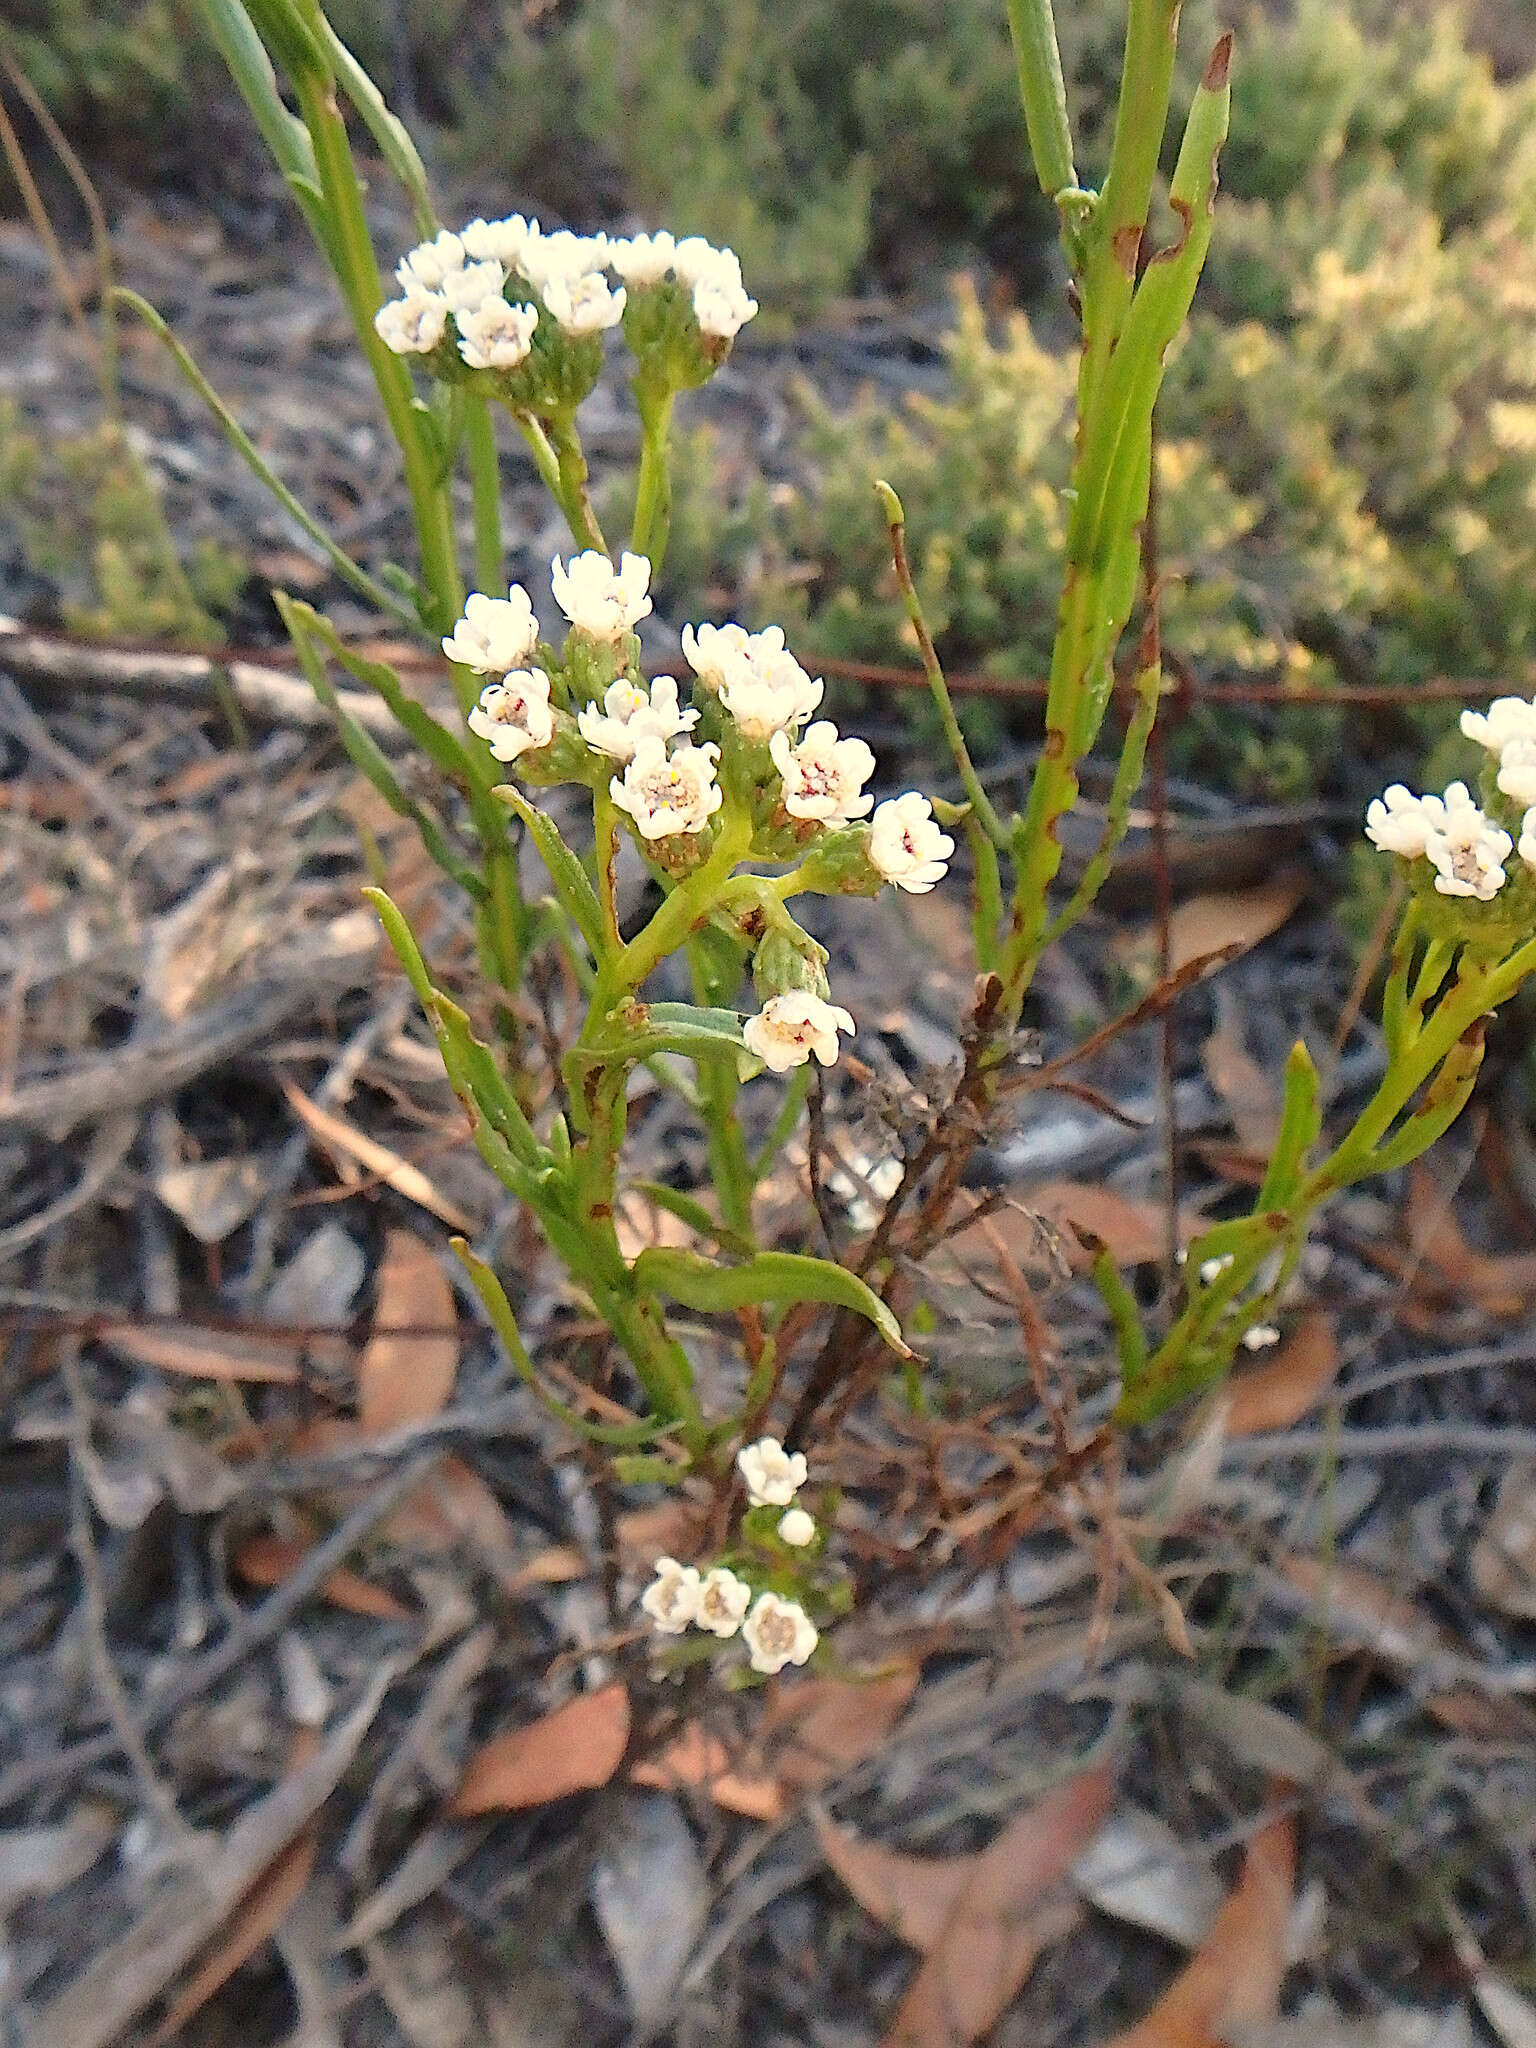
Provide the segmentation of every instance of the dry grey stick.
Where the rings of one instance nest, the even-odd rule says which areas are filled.
[[[108,1117],[93,1135],[79,1178],[68,1190],[46,1206],[0,1232],[0,1262],[48,1234],[56,1226],[93,1200],[127,1157],[138,1131],[138,1111],[130,1109]],[[5,1124],[5,1108],[0,1104],[0,1128]]]
[[[284,1205],[313,1147],[313,1136],[302,1126],[289,1137],[273,1166],[261,1208],[253,1220],[249,1258],[236,1290],[237,1299],[248,1309],[259,1299],[271,1277],[277,1232]],[[338,1108],[347,1098],[360,1070],[381,1039],[401,1027],[415,1000],[409,984],[402,982],[386,992],[375,1009],[340,1050],[310,1098],[322,1109]]]
[[[128,1931],[99,1956],[36,2019],[28,2033],[29,2048],[109,2048],[121,2038],[128,2024],[182,1972],[235,1908],[246,1891],[324,1804],[352,1761],[396,1674],[396,1662],[385,1660],[359,1702],[309,1762],[248,1810],[194,1872],[160,1896]]]
[[[140,1709],[139,1725],[146,1736],[170,1718],[181,1706],[225,1677],[256,1648],[278,1636],[329,1575],[426,1476],[436,1459],[436,1453],[412,1458],[361,1501],[324,1541],[314,1547],[260,1606],[244,1614],[217,1646],[183,1665]],[[0,1775],[0,1809],[8,1806],[61,1775],[76,1775],[116,1753],[120,1746],[115,1731],[104,1731],[16,1765]]]
[[[173,1092],[202,1073],[273,1034],[317,1000],[336,996],[366,977],[377,955],[372,943],[366,950],[302,955],[287,962],[268,960],[266,974],[199,1010],[177,1026],[148,1033],[103,1055],[62,1061],[48,1076],[24,1082],[0,1104],[0,1133],[26,1129],[47,1131],[57,1136],[115,1110],[134,1108]]]
[[[223,667],[203,656],[76,645],[48,635],[29,632],[13,619],[0,614],[0,670],[29,685],[38,693],[65,700],[83,692],[115,692],[140,700],[172,702],[211,710],[219,707],[214,678],[220,672],[241,709],[253,722],[319,731],[332,730],[334,721],[303,678],[264,664],[237,660]],[[405,751],[410,742],[384,704],[369,692],[338,690],[338,702],[388,751]]]
[[[146,1804],[156,1813],[171,1842],[186,1850],[194,1837],[170,1790],[156,1772],[108,1644],[106,1592],[91,1524],[91,1510],[80,1462],[90,1429],[89,1401],[79,1371],[80,1341],[70,1340],[61,1347],[59,1365],[70,1403],[70,1539],[81,1581],[81,1610],[86,1658],[92,1680],[121,1749],[131,1765]]]

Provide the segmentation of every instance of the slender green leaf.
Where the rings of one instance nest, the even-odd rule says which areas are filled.
[[[281,172],[291,183],[306,184],[318,199],[319,181],[312,143],[304,123],[285,106],[279,92],[271,58],[241,0],[201,0],[212,35]]]
[[[658,1292],[700,1312],[719,1312],[757,1303],[813,1301],[846,1308],[868,1319],[897,1354],[904,1358],[913,1356],[889,1307],[858,1277],[831,1262],[799,1254],[766,1252],[741,1265],[725,1266],[679,1248],[654,1248],[641,1252],[634,1265],[635,1281],[644,1290]]]
[[[480,1259],[462,1237],[454,1237],[450,1241],[518,1373],[545,1410],[579,1435],[609,1446],[636,1445],[654,1440],[672,1425],[654,1418],[627,1425],[594,1424],[548,1392],[540,1380],[521,1337],[512,1306],[498,1277],[486,1262]]]
[[[1304,1042],[1297,1040],[1286,1064],[1284,1097],[1280,1125],[1265,1177],[1254,1205],[1256,1214],[1286,1208],[1293,1199],[1311,1147],[1316,1143],[1321,1127],[1320,1078]]]
[[[411,201],[417,233],[425,240],[435,235],[438,225],[424,165],[406,128],[388,107],[377,85],[318,9],[319,21],[317,40],[334,69],[339,84],[357,110],[388,165]]]
[[[483,879],[452,846],[440,817],[404,789],[378,743],[341,703],[314,642],[311,624],[317,617],[309,607],[297,604],[280,591],[273,596],[314,694],[331,713],[348,757],[396,813],[414,824],[432,860],[476,902],[484,902],[487,892]]]
[[[470,745],[437,719],[405,691],[393,669],[385,663],[369,659],[346,646],[329,620],[302,601],[294,600],[292,606],[352,677],[377,694],[401,726],[444,776],[475,786],[477,775],[484,776]]]
[[[630,1184],[635,1191],[676,1217],[694,1231],[742,1257],[752,1257],[756,1249],[746,1237],[719,1221],[696,1197],[653,1180],[638,1180]]]
[[[598,959],[603,957],[606,945],[601,908],[589,876],[580,860],[565,843],[553,821],[526,798],[513,784],[500,785],[496,795],[515,812],[533,837],[548,872],[559,901]]]
[[[479,1108],[525,1164],[539,1169],[554,1163],[552,1157],[539,1144],[523,1110],[489,1046],[474,1036],[467,1014],[440,990],[434,990],[432,1010],[439,1027],[439,1044],[451,1049],[455,1070]]]
[[[225,436],[270,494],[324,552],[335,571],[360,595],[414,629],[417,624],[414,613],[352,560],[277,476],[208,379],[156,309],[139,294],[125,287],[114,287],[111,299],[133,310],[165,346],[190,386],[213,414]]]

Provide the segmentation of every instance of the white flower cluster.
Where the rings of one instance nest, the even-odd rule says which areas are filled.
[[[729,622],[684,627],[681,644],[696,677],[695,693],[714,697],[736,735],[751,746],[764,746],[778,781],[779,820],[834,830],[868,820],[867,859],[880,878],[912,894],[927,893],[943,878],[955,844],[934,819],[929,799],[913,791],[876,804],[865,787],[875,769],[875,757],[863,739],[841,737],[831,720],[810,721],[825,691],[790,652],[778,626],[753,633]],[[616,764],[609,785],[612,800],[646,843],[704,832],[725,799],[717,777],[720,744],[691,739],[702,711],[680,705],[677,681],[661,676],[646,686],[625,673],[576,713],[575,728],[591,752]],[[503,762],[550,745],[556,730],[549,674],[530,663],[540,633],[528,593],[514,584],[503,599],[475,592],[442,647],[450,660],[489,678],[468,723]],[[552,593],[575,634],[606,659],[652,610],[649,559],[626,551],[617,566],[604,554],[591,550],[552,563]],[[827,1067],[838,1057],[839,1035],[856,1032],[852,1014],[807,988],[773,993],[742,1028],[745,1047],[776,1074],[815,1060]],[[409,259],[435,276],[442,236]],[[546,253],[561,241],[550,235],[539,245]]]
[[[1403,785],[1392,785],[1367,808],[1366,835],[1378,848],[1411,859],[1428,857],[1436,871],[1434,886],[1438,893],[1492,901],[1506,880],[1504,864],[1513,848],[1511,836],[1490,819],[1473,799],[1466,785],[1458,781],[1448,786],[1443,796],[1416,796]],[[1521,843],[1521,855],[1536,864],[1536,814],[1528,813]]]
[[[1452,782],[1442,796],[1417,796],[1402,785],[1392,785],[1367,808],[1366,835],[1378,848],[1411,859],[1428,858],[1436,870],[1435,889],[1442,894],[1492,901],[1506,881],[1506,864],[1512,852],[1530,869],[1536,870],[1536,701],[1504,696],[1493,701],[1486,712],[1462,711],[1460,724],[1463,735],[1483,746],[1496,762],[1495,787],[1521,814],[1518,841],[1483,810],[1463,782]]]
[[[744,288],[739,260],[729,248],[717,249],[697,235],[678,241],[665,231],[610,242],[607,259],[615,272],[636,290],[656,286],[673,277],[690,291],[693,311],[703,336],[730,341],[760,309]]]
[[[692,1625],[726,1640],[740,1633],[748,1648],[751,1668],[768,1676],[778,1673],[787,1664],[804,1665],[817,1645],[819,1634],[800,1603],[763,1590],[754,1600],[750,1583],[724,1565],[705,1572],[664,1555],[656,1560],[653,1579],[639,1602],[659,1633],[679,1636]],[[746,1481],[752,1506],[785,1506],[776,1528],[781,1539],[793,1548],[804,1548],[816,1539],[814,1518],[791,1503],[807,1475],[804,1454],[787,1452],[777,1439],[766,1437],[738,1452],[737,1464]]]
[[[508,289],[537,300],[563,333],[577,339],[618,325],[628,297],[624,285],[612,287],[604,273],[609,267],[638,290],[674,276],[690,289],[695,317],[705,339],[731,340],[759,309],[745,291],[737,256],[693,236],[677,242],[667,233],[621,240],[541,229],[538,222],[516,215],[500,220],[475,219],[457,233],[446,230],[409,251],[395,270],[402,295],[379,309],[374,326],[387,347],[398,355],[431,355],[444,340],[452,316],[460,356],[470,369],[507,371],[518,368],[529,355],[540,314],[538,305],[506,296]]]

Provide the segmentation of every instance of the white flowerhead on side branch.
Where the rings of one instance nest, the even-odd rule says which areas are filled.
[[[1506,890],[1510,857],[1516,854],[1527,874],[1515,893],[1522,901],[1529,894],[1536,851],[1530,846],[1529,820],[1536,802],[1536,702],[1508,698],[1496,700],[1487,713],[1463,712],[1462,732],[1484,746],[1490,757],[1482,778],[1480,803],[1464,781],[1451,782],[1442,795],[1416,795],[1399,783],[1390,787],[1367,807],[1365,835],[1377,848],[1414,864],[1409,873],[1440,896],[1491,904]]]
[[[776,1437],[767,1436],[743,1447],[737,1454],[737,1467],[746,1485],[750,1503],[754,1506],[788,1507],[808,1477],[807,1459],[802,1451],[789,1452]]]
[[[650,562],[643,556],[625,552],[617,570],[606,556],[589,549],[563,563],[557,556],[552,563],[552,585],[556,603],[574,627],[600,641],[618,640],[653,610],[649,594]]]
[[[759,1014],[746,1020],[742,1036],[749,1051],[761,1059],[772,1072],[781,1073],[805,1064],[813,1054],[823,1067],[835,1063],[839,1050],[838,1031],[853,1035],[856,1027],[849,1012],[805,990],[792,990],[772,996]]]
[[[954,840],[936,824],[928,798],[911,792],[878,805],[872,820],[869,853],[872,864],[883,877],[909,893],[928,893],[945,875],[947,863],[954,850]]]

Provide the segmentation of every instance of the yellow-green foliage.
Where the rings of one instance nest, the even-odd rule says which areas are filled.
[[[237,558],[205,541],[185,567],[177,558],[155,490],[119,428],[109,423],[74,437],[45,443],[22,427],[14,401],[0,401],[0,534],[10,527],[31,571],[57,584],[64,623],[71,631],[89,638],[166,641],[190,645],[214,644],[223,637],[214,615],[232,606],[246,572]]]
[[[1298,684],[1341,678],[1407,687],[1433,674],[1536,680],[1536,92],[1529,81],[1500,86],[1444,17],[1376,39],[1363,7],[1352,20],[1329,0],[1305,0],[1286,24],[1255,19],[1241,49],[1233,132],[1208,280],[1170,367],[1161,416],[1159,538],[1168,643],[1206,675]],[[904,647],[869,480],[887,474],[906,503],[917,581],[942,649],[954,664],[1039,676],[1052,642],[1075,358],[1043,346],[1022,314],[990,325],[965,287],[950,344],[952,392],[943,402],[915,396],[893,417],[883,392],[840,419],[806,398],[807,487],[772,501],[747,605],[764,616],[799,612],[808,646],[887,660]],[[1257,780],[1281,788],[1305,782],[1330,723],[1316,713],[1250,762]]]

